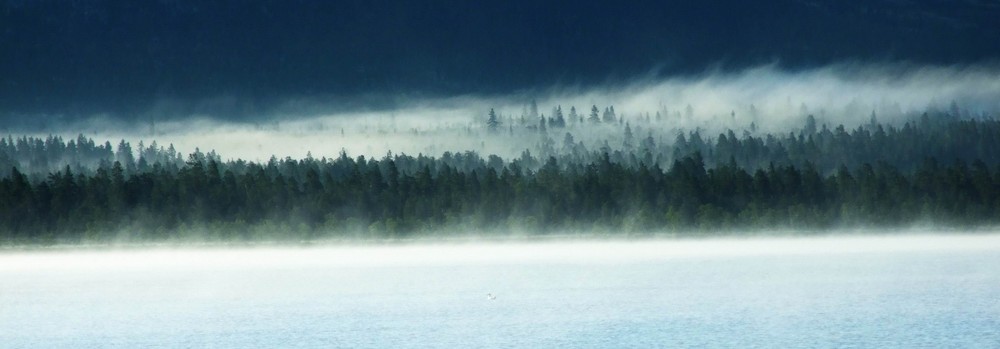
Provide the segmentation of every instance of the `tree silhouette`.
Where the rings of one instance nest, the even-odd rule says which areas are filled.
[[[488,114],[488,117],[486,123],[488,129],[493,132],[496,132],[501,124],[493,108],[491,108]]]

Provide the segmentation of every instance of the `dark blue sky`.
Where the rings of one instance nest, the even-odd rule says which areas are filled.
[[[627,81],[639,76],[696,74],[710,68],[729,70],[776,62],[786,69],[800,69],[841,62],[901,62],[942,65],[994,62],[1000,57],[1000,1],[899,1],[779,0],[767,2],[741,0],[601,2],[569,1],[358,1],[244,0],[222,1],[188,0],[0,0],[0,114],[7,123],[31,114],[62,114],[71,117],[102,112],[129,120],[169,102],[168,114],[207,113],[226,118],[264,118],[287,100],[301,98],[322,101],[332,107],[379,106],[399,96],[428,97],[462,94],[499,94],[558,86],[590,86]]]

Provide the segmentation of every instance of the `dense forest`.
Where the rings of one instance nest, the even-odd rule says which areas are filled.
[[[947,113],[925,114],[901,125],[880,124],[873,115],[870,122],[849,130],[841,125],[831,128],[807,115],[801,128],[786,134],[760,134],[751,129],[708,136],[699,131],[673,131],[671,143],[648,127],[660,116],[624,120],[607,107],[603,116],[595,105],[590,116],[574,111],[515,128],[492,112],[483,121],[480,130],[495,137],[529,132],[539,141],[517,157],[483,156],[474,151],[446,152],[439,156],[388,154],[380,158],[347,155],[300,159],[271,157],[270,161],[223,160],[219,154],[197,151],[184,156],[172,146],[99,143],[82,135],[68,141],[56,136],[0,138],[0,165],[7,169],[0,177],[0,241],[7,243],[49,243],[91,241],[139,241],[185,239],[269,239],[394,238],[446,233],[494,234],[571,232],[634,233],[672,232],[698,234],[742,230],[797,229],[805,230],[926,225],[961,227],[994,225],[1000,217],[1000,122],[987,118],[962,118]],[[618,136],[591,146],[575,141],[571,131],[581,132],[588,127],[606,129]]]

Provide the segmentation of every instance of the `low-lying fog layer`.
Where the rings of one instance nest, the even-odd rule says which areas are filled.
[[[5,251],[0,254],[0,272],[23,272],[35,270],[88,271],[181,269],[194,268],[250,268],[393,266],[434,265],[531,264],[540,263],[636,263],[679,258],[717,258],[767,256],[806,256],[859,253],[990,251],[1000,252],[1000,235],[893,235],[763,238],[759,237],[741,238],[618,240],[572,240],[536,241],[500,240],[491,242],[411,243],[396,243],[364,245],[321,245],[301,247],[246,247],[140,248],[77,250]]]
[[[217,120],[211,115],[172,115],[154,109],[137,117],[134,125],[125,127],[112,120],[96,119],[56,126],[47,131],[71,138],[80,133],[98,139],[124,139],[133,143],[157,141],[160,145],[173,144],[182,152],[215,150],[226,158],[265,160],[271,156],[302,158],[307,155],[333,157],[343,149],[352,155],[382,156],[389,152],[440,156],[441,152],[471,150],[508,157],[518,155],[529,144],[539,142],[536,130],[541,115],[552,117],[557,106],[568,120],[566,129],[548,132],[558,143],[567,131],[589,147],[622,130],[578,121],[589,117],[594,105],[602,117],[606,108],[613,107],[623,123],[651,119],[639,137],[655,131],[672,135],[681,130],[705,129],[710,136],[726,129],[781,133],[801,128],[807,115],[814,115],[820,124],[855,126],[876,115],[880,122],[892,123],[913,118],[926,111],[942,110],[964,117],[995,117],[1000,108],[1000,69],[994,66],[926,67],[903,65],[843,65],[790,73],[766,66],[735,73],[706,73],[701,76],[649,81],[598,89],[554,88],[544,92],[491,97],[469,96],[428,100],[399,100],[399,108],[326,114],[273,116],[268,119],[238,122]],[[483,133],[490,108],[498,112],[500,132]],[[323,105],[322,99],[290,102]],[[573,106],[578,119],[568,119]],[[537,115],[529,105],[534,100],[537,106]]]
[[[148,249],[0,251],[0,342],[6,347],[83,348],[118,347],[486,347],[991,347],[1000,341],[1000,308],[1000,235],[894,235],[890,236],[679,240],[496,242],[297,247]]]

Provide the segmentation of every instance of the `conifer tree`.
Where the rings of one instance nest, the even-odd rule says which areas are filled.
[[[498,127],[500,126],[500,122],[493,108],[491,108],[488,114],[488,118],[486,122],[488,129],[493,132],[497,131]]]

